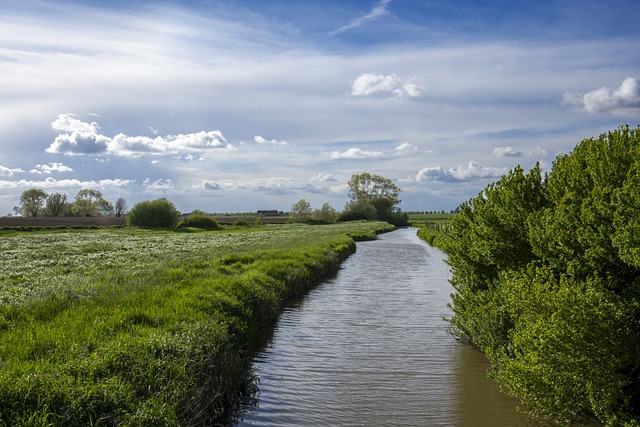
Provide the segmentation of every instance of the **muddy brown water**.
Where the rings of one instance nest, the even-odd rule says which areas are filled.
[[[481,353],[455,340],[447,331],[448,323],[442,318],[450,315],[449,302],[452,289],[448,281],[450,273],[442,252],[427,245],[417,237],[415,229],[408,228],[381,235],[378,241],[357,243],[357,252],[345,262],[337,276],[320,285],[300,300],[285,309],[272,338],[253,361],[259,391],[253,403],[243,407],[235,426],[438,426],[483,427],[522,426],[529,425],[516,410],[517,402],[501,393],[497,384],[486,377],[488,362]]]

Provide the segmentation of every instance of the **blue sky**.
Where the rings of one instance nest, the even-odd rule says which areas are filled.
[[[579,141],[625,124],[640,125],[640,1],[432,1],[398,0],[366,1],[232,0],[179,2],[157,1],[3,1],[0,27],[0,216],[11,213],[22,192],[30,188],[67,194],[71,200],[81,188],[97,188],[111,201],[124,196],[130,207],[139,201],[167,197],[182,211],[236,212],[263,209],[287,210],[302,197],[318,208],[326,201],[340,211],[348,199],[346,183],[353,173],[370,172],[386,176],[402,188],[402,210],[451,210],[518,164],[528,169],[538,162],[548,171],[556,155],[569,152]]]

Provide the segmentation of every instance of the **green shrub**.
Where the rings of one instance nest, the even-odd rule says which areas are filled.
[[[178,227],[190,227],[203,229],[208,230],[213,230],[221,228],[217,220],[213,217],[201,214],[192,214],[187,217],[182,219],[178,224]]]
[[[176,208],[174,204],[164,198],[155,200],[139,202],[131,209],[127,215],[127,225],[131,226],[155,228],[171,228],[176,226],[180,213]]]
[[[247,226],[249,225],[247,221],[246,220],[241,218],[241,219],[236,220],[233,225],[238,226]]]

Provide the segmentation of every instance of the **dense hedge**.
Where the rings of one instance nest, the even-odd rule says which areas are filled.
[[[637,426],[640,415],[640,226],[640,128],[621,127],[616,131],[581,141],[570,154],[557,157],[550,172],[543,178],[538,166],[526,173],[519,166],[468,202],[450,224],[447,248],[454,286],[452,328],[454,333],[482,349],[493,363],[493,375],[511,393],[519,398],[533,417],[555,420],[564,425],[593,416],[606,425]]]

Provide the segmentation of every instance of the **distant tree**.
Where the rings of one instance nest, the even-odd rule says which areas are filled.
[[[293,222],[304,222],[310,218],[312,214],[312,211],[310,203],[304,199],[300,200],[291,207],[290,217]]]
[[[131,209],[127,215],[127,225],[131,226],[146,227],[171,228],[176,226],[180,213],[176,208],[175,205],[165,198],[155,200],[139,202]]]
[[[93,189],[81,189],[76,196],[74,204],[74,213],[78,216],[105,216],[111,214],[113,211],[113,205],[105,199],[100,191]]]
[[[116,200],[115,207],[115,216],[118,217],[122,216],[125,212],[127,206],[125,198],[120,197]]]
[[[389,179],[379,175],[369,173],[353,174],[348,183],[349,189],[349,196],[353,202],[367,201],[378,198],[386,198],[391,200],[394,206],[400,203],[399,196],[401,189],[397,186]]]
[[[399,194],[402,190],[389,179],[379,175],[367,173],[353,174],[348,183],[349,189],[349,196],[352,200],[345,205],[345,210],[338,218],[339,221],[359,220],[378,220],[385,221],[398,226],[408,224],[408,216],[400,211],[397,205],[400,203]]]
[[[320,209],[316,209],[313,213],[313,219],[327,223],[335,223],[337,216],[337,211],[328,203],[324,203]]]
[[[20,197],[20,206],[15,208],[14,211],[20,215],[34,217],[38,216],[42,214],[45,201],[47,198],[47,193],[40,189],[32,188],[23,192]]]
[[[59,193],[54,193],[47,196],[45,210],[45,215],[54,217],[61,216],[65,214],[65,210],[67,203],[67,195]]]

